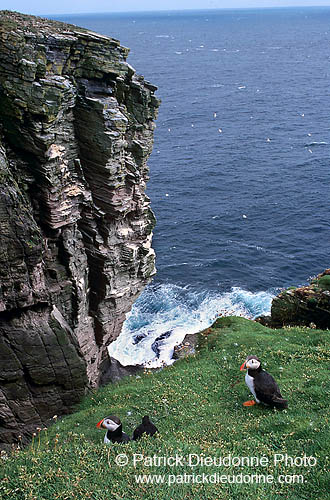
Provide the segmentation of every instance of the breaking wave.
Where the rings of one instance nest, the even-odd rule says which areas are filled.
[[[270,291],[264,292],[250,292],[234,286],[230,292],[197,292],[185,287],[172,284],[160,284],[147,287],[128,314],[120,336],[108,348],[109,355],[115,358],[124,366],[141,364],[147,367],[154,368],[172,364],[174,360],[172,359],[174,347],[182,342],[186,335],[196,333],[208,327],[220,316],[236,315],[251,319],[270,312],[271,303],[274,293]]]

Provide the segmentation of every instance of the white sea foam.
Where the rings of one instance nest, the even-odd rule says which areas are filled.
[[[329,144],[325,141],[315,141],[305,145],[305,147],[320,146],[328,145]]]
[[[256,249],[256,250],[264,252],[268,254],[279,255],[286,258],[295,260],[295,255],[291,254],[289,254],[275,250],[263,247],[258,245],[245,243],[245,242],[233,240],[229,239],[228,242],[236,245],[252,249]]]
[[[235,287],[229,292],[223,293],[197,292],[191,291],[187,288],[169,284],[165,284],[157,286],[149,286],[134,305],[125,322],[120,336],[108,348],[109,355],[115,358],[124,366],[141,364],[147,367],[154,368],[172,364],[173,348],[181,343],[186,335],[196,333],[208,327],[220,316],[234,315],[252,319],[260,315],[269,313],[273,294],[269,292],[258,292],[254,293]]]

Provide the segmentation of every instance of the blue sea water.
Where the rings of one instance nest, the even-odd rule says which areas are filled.
[[[272,297],[279,287],[303,284],[312,276],[329,267],[329,231],[330,65],[330,8],[287,8],[282,9],[197,11],[71,16],[61,16],[60,19],[118,38],[122,44],[131,48],[128,62],[148,80],[159,87],[157,94],[162,100],[155,135],[154,150],[149,160],[150,176],[148,191],[157,220],[153,242],[157,257],[158,276],[141,296],[129,315],[119,339],[111,345],[110,353],[126,364],[148,361],[151,367],[170,362],[173,346],[188,333],[193,333],[209,325],[218,314],[239,314],[251,318],[269,311]]]

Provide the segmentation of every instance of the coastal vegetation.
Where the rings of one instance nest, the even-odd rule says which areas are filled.
[[[157,372],[146,371],[137,376],[128,377],[116,384],[106,386],[85,398],[74,414],[60,419],[54,416],[54,424],[47,429],[36,429],[30,447],[1,454],[0,498],[4,500],[42,500],[59,499],[128,500],[203,499],[228,500],[241,498],[259,500],[291,499],[329,499],[329,468],[329,407],[330,385],[329,379],[330,343],[329,331],[299,327],[285,328],[275,330],[236,316],[217,319],[212,327],[199,334],[197,352]],[[276,410],[260,405],[245,409],[241,404],[251,397],[239,367],[249,353],[258,355],[265,369],[273,375],[290,407],[286,410]],[[123,445],[103,445],[103,433],[95,426],[99,420],[110,413],[119,416],[123,424],[123,430],[131,435],[144,414],[148,414],[160,431],[156,438],[146,438]],[[261,476],[274,478],[265,483]],[[153,478],[154,484],[146,483],[148,477]],[[221,476],[229,476],[226,481],[220,482]]]

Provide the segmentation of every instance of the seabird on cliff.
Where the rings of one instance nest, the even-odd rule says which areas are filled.
[[[158,430],[157,428],[150,419],[148,415],[145,415],[142,420],[142,423],[137,427],[136,428],[133,433],[133,440],[137,440],[141,438],[143,434],[149,435],[152,436],[159,431]]]
[[[130,441],[130,437],[122,431],[122,424],[120,420],[117,416],[111,415],[104,418],[99,422],[96,425],[97,428],[106,429],[107,431],[104,438],[104,444],[115,443],[125,443]]]
[[[251,355],[246,358],[246,359],[240,368],[241,371],[247,369],[245,380],[246,384],[255,398],[255,400],[251,400],[243,403],[243,406],[251,406],[261,402],[270,406],[283,409],[288,407],[288,402],[282,396],[279,388],[273,377],[261,368],[261,362],[257,356]]]

